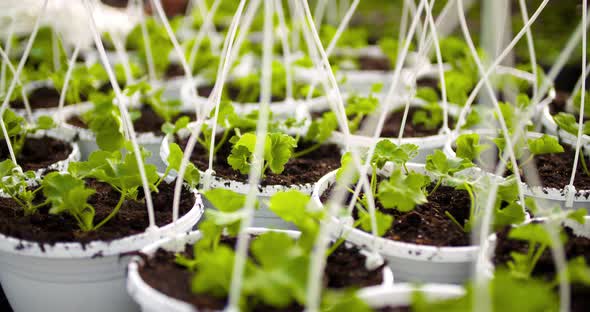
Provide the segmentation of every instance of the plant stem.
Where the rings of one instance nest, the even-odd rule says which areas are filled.
[[[590,171],[588,169],[587,164],[585,158],[586,157],[582,154],[580,158],[580,159],[582,166],[583,170],[587,176],[590,176]]]
[[[321,145],[321,143],[317,143],[301,151],[297,152],[293,154],[293,158],[298,158],[314,151],[318,149]]]
[[[377,172],[375,167],[372,168],[371,186],[371,190],[374,196],[375,194],[376,196],[377,178]]]
[[[470,198],[470,208],[469,221],[467,224],[471,225],[473,221],[475,213],[475,197],[473,191],[471,187],[468,183],[464,182],[463,187],[464,185],[464,187],[468,193]],[[469,232],[470,230],[471,229],[466,229],[466,232]]]
[[[527,276],[530,276],[532,273],[539,259],[547,247],[547,246],[548,245],[544,244],[540,246],[539,246],[535,252],[528,269]]]
[[[437,182],[435,186],[428,195],[430,196],[430,195],[434,194],[439,187],[442,183],[443,178],[440,178]]]
[[[223,134],[222,137],[218,143],[214,148],[214,155],[216,155],[221,147],[225,144],[229,135],[229,129],[225,129]]]
[[[445,215],[455,224],[463,231],[465,232],[465,230],[463,226],[458,222],[454,216],[447,211],[445,211]]]
[[[337,250],[340,245],[345,242],[346,237],[340,237],[330,248],[326,253],[326,257],[328,257],[336,250]],[[357,228],[361,223],[361,220],[357,220],[353,225],[353,228]]]
[[[126,192],[123,192],[117,204],[111,213],[97,225],[93,228],[93,230],[97,230],[115,216],[118,212],[123,203],[125,198],[127,194]]]

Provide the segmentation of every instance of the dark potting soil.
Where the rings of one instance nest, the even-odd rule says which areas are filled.
[[[387,71],[392,70],[391,65],[389,58],[385,57],[364,56],[360,56],[358,59],[359,66],[361,70],[368,70]]]
[[[143,133],[152,132],[158,135],[163,135],[161,128],[166,121],[161,117],[148,105],[142,105],[140,109],[140,117],[133,122],[133,126],[135,131],[139,133]],[[87,129],[88,125],[84,122],[80,116],[75,115],[68,118],[67,123],[77,127]],[[188,116],[191,120],[195,120],[195,115],[188,113],[181,113],[171,121],[174,122],[181,117]]]
[[[22,151],[17,157],[17,163],[25,170],[34,170],[47,167],[48,166],[59,161],[64,160],[69,156],[72,151],[71,146],[66,142],[46,136],[39,138],[26,138]],[[0,155],[1,159],[6,159],[10,158],[8,147],[4,139],[0,140]]]
[[[168,78],[172,78],[182,76],[184,75],[184,71],[183,67],[179,64],[175,63],[171,63],[166,69],[165,74],[164,72],[164,77],[170,79]]]
[[[374,310],[377,312],[409,312],[413,311],[411,307],[409,306],[402,306],[398,307],[385,307]]]
[[[129,0],[101,0],[102,3],[106,5],[118,8],[126,8],[128,4]]]
[[[306,184],[307,183],[315,183],[325,174],[340,167],[340,160],[341,156],[340,149],[336,144],[324,144],[314,151],[299,158],[289,159],[282,174],[274,174],[269,170],[262,179],[260,184],[264,186],[269,185],[281,185],[285,186]],[[214,168],[216,175],[225,179],[243,182],[247,182],[248,176],[236,171],[228,164],[227,159],[231,152],[231,143],[226,143],[220,149],[214,159]],[[209,153],[199,144],[197,144],[191,156],[191,161],[201,170],[206,170],[208,166]],[[303,144],[297,147],[295,151],[303,150],[310,145]],[[184,149],[187,143],[187,139],[179,141],[179,145]],[[216,137],[216,142],[219,142],[220,137]]]
[[[432,194],[428,195],[428,202],[424,204],[416,206],[412,211],[404,213],[398,211],[394,209],[385,209],[377,199],[376,203],[376,207],[379,211],[394,216],[394,220],[391,228],[387,231],[383,237],[393,240],[421,245],[425,245],[445,247],[470,246],[470,235],[466,233],[447,216],[445,214],[447,211],[463,226],[469,215],[470,204],[471,202],[467,191],[454,189],[453,187],[442,185]],[[323,202],[327,200],[333,188],[329,188],[321,197]],[[428,187],[429,192],[434,187],[434,183]],[[354,217],[358,220],[355,209]]]
[[[224,91],[227,96],[231,101],[238,102],[238,98],[240,94],[240,87],[236,85],[231,82],[229,82],[224,85]],[[205,85],[197,87],[197,91],[198,95],[205,97],[209,97],[213,91],[214,85]],[[285,100],[284,94],[280,95],[274,95],[274,93],[271,97],[271,104]]]
[[[573,166],[575,150],[568,145],[563,144],[564,149],[564,153],[539,155],[534,157],[539,177],[543,186],[560,189],[564,188],[569,182]],[[584,171],[581,163],[579,163],[577,167],[574,185],[578,190],[590,190],[590,177]],[[590,159],[588,156],[584,156],[586,163],[590,165]],[[584,151],[580,150],[580,161]]]
[[[43,87],[33,90],[28,96],[28,98],[31,109],[47,108],[51,108],[58,107],[59,103],[60,93],[54,88]],[[18,109],[25,109],[24,103],[20,97],[18,99],[10,103],[10,107]],[[82,100],[86,100],[83,97]],[[66,105],[71,103],[65,103]]]
[[[505,266],[512,259],[511,252],[517,252],[526,253],[528,246],[526,242],[510,239],[508,237],[510,227],[506,227],[501,231],[497,233],[497,241],[493,259],[493,263],[497,266]],[[564,231],[567,237],[567,241],[563,246],[566,258],[568,261],[578,257],[584,257],[587,264],[590,262],[590,239],[585,237],[575,235],[570,227],[564,227]],[[582,285],[578,283],[573,283],[571,289],[571,311],[575,312],[580,311],[590,311],[590,287]],[[554,280],[556,271],[553,261],[551,249],[547,248],[538,261],[532,273],[533,276],[547,280]]]
[[[85,244],[94,241],[110,241],[144,232],[149,225],[147,209],[143,200],[143,190],[139,188],[138,201],[128,200],[124,202],[117,215],[96,231],[84,232],[80,231],[76,221],[73,217],[65,214],[59,215],[52,215],[48,213],[49,207],[45,206],[40,208],[37,214],[25,216],[19,205],[10,198],[0,198],[0,234],[42,244],[54,244],[60,242],[78,242]],[[107,184],[93,180],[88,180],[86,184],[97,192],[87,200],[95,209],[95,225],[112,212],[120,197],[119,193]],[[159,186],[159,192],[152,195],[156,223],[159,227],[172,222],[172,202],[174,191],[174,182],[170,184],[163,182]],[[193,207],[195,200],[190,190],[182,189],[179,215],[184,215]],[[40,203],[44,198],[38,198]]]
[[[217,298],[209,295],[192,293],[190,288],[192,273],[174,262],[175,254],[159,248],[153,257],[148,259],[138,270],[144,281],[152,287],[169,296],[191,304],[198,308],[206,311],[223,309],[226,304],[226,298]],[[382,284],[382,267],[370,271],[365,268],[365,256],[359,253],[356,247],[347,248],[343,243],[328,259],[325,272],[324,283],[328,288],[337,289],[352,287],[357,288]],[[258,305],[251,311],[302,311],[303,307],[294,304],[284,309]],[[192,247],[186,246],[184,253],[189,259],[194,257]],[[221,242],[232,246],[235,245],[235,239],[226,238]]]
[[[408,113],[407,119],[404,128],[403,137],[423,137],[435,135],[439,133],[440,128],[429,129],[422,124],[418,125],[414,125],[412,122],[413,115],[421,109],[418,107],[410,107]],[[380,135],[382,137],[396,137],[399,135],[399,131],[401,127],[402,119],[404,114],[404,110],[403,109],[390,113],[387,117]],[[449,126],[452,127],[454,123],[453,119],[449,116]]]

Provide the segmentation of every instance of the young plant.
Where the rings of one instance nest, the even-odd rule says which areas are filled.
[[[280,133],[268,133],[265,139],[262,174],[264,175],[268,168],[272,173],[279,174],[283,172],[285,165],[293,155],[293,151],[297,144],[294,138],[288,135]],[[233,146],[230,154],[227,159],[231,167],[242,174],[248,174],[250,170],[253,159],[256,142],[256,134],[252,133],[239,134],[230,139],[230,142]]]
[[[52,118],[48,116],[39,116],[35,123],[31,124],[26,121],[25,118],[19,115],[9,108],[7,108],[2,116],[6,131],[16,157],[18,158],[20,155],[24,146],[27,136],[35,133],[41,130],[47,130],[55,127],[55,124]],[[0,142],[5,143],[6,138],[3,131],[0,131]]]
[[[163,25],[154,18],[146,18],[145,22],[149,39],[149,47],[151,50],[152,59],[157,76],[161,78],[170,64],[170,60],[169,55],[173,48],[173,46]],[[147,50],[140,24],[139,24],[128,34],[126,45],[128,49],[137,50],[138,52],[138,56],[145,68],[147,68],[149,54]]]

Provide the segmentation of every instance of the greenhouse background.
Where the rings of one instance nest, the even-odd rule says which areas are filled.
[[[590,169],[590,122],[587,0],[123,0],[2,0],[0,8],[0,311],[307,311],[590,311]]]

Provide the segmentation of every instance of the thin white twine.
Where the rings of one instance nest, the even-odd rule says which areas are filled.
[[[275,0],[275,5],[279,22],[280,32],[280,38],[282,46],[283,52],[283,60],[285,68],[286,90],[286,99],[287,101],[293,98],[293,84],[292,73],[291,52],[288,40],[289,36],[289,30],[287,26],[286,26],[284,13],[282,5],[282,0]]]
[[[0,108],[0,126],[8,148],[10,156],[15,165],[17,163],[13,148],[10,141],[6,127],[2,117],[5,111],[8,106],[10,98],[15,89],[16,85],[19,80],[20,75],[28,57],[32,48],[33,43],[36,37],[40,25],[41,17],[45,14],[48,2],[48,0],[45,0],[43,3],[40,14],[36,18],[34,26],[20,61],[14,74],[8,90],[5,95],[5,99]]]
[[[191,69],[193,68],[198,54],[199,49],[206,34],[210,39],[214,33],[215,27],[213,27],[213,19],[221,2],[220,0],[215,0],[212,5],[210,10],[204,18],[204,22],[197,35],[190,53],[189,60],[189,64]],[[210,44],[213,45],[213,43]]]
[[[52,29],[51,32],[52,55],[53,57],[53,66],[55,71],[58,71],[61,67],[59,55],[60,53],[58,37],[56,31]]]
[[[581,98],[579,114],[578,129],[577,135],[575,152],[574,161],[569,184],[565,189],[570,193],[569,195],[572,199],[575,192],[575,188],[574,183],[579,160],[582,141],[584,122],[584,113],[586,89],[586,79],[582,79],[581,86],[581,90],[584,90],[581,93]],[[587,30],[585,27],[582,31],[582,73],[585,73],[587,65],[586,60],[587,35]],[[583,6],[582,19],[582,23],[585,24],[587,20],[587,0],[582,0]],[[566,201],[567,207],[573,207],[573,200],[570,202]]]
[[[29,122],[34,122],[34,118],[33,118],[28,96],[25,89],[25,85],[21,81],[20,77],[17,77],[17,83],[21,88],[21,96],[23,103],[25,107],[25,111],[26,117]],[[0,55],[3,60],[3,65],[6,64],[10,70],[13,76],[16,70],[13,65],[8,56],[8,52],[5,52],[0,46]]]
[[[80,49],[80,43],[78,42],[75,47],[71,57],[68,63],[68,69],[67,69],[64,81],[60,95],[57,113],[55,117],[57,118],[58,123],[62,123],[64,121],[63,114],[63,109],[68,88],[71,77],[72,72],[75,66],[75,63],[79,53]]]
[[[137,6],[138,15],[140,18],[140,27],[143,39],[145,54],[146,52],[146,60],[148,72],[148,75],[150,82],[156,81],[157,77],[154,62],[153,53],[151,47],[151,39],[149,33],[147,29],[146,21],[146,17],[144,9],[144,5],[143,0],[136,0]]]
[[[571,93],[566,102],[566,111],[571,111],[573,108],[573,102],[574,98],[577,93],[581,88],[582,81],[583,79],[587,79],[590,74],[590,68],[589,64],[587,64],[585,73],[582,75],[580,77],[577,81],[574,88]]]
[[[116,100],[123,122],[123,126],[126,130],[129,136],[138,166],[138,170],[141,178],[148,213],[149,225],[146,231],[149,231],[157,229],[157,225],[155,223],[155,219],[150,187],[149,187],[145,170],[144,163],[139,146],[137,142],[134,128],[126,106],[127,98],[123,95],[105,51],[100,35],[97,29],[93,13],[94,8],[92,3],[88,0],[84,0],[84,4],[89,18],[91,31],[102,63],[108,76],[116,96]]]
[[[406,35],[409,21],[408,18],[409,12],[409,8],[405,0],[402,4],[402,12],[400,22],[400,28],[398,34],[398,45],[397,50],[398,48],[397,54],[398,56],[403,47],[402,43]]]
[[[526,33],[527,45],[529,52],[530,61],[532,69],[532,73],[534,77],[533,94],[533,98],[537,97],[539,83],[538,78],[538,72],[537,65],[536,52],[534,46],[534,42],[532,33],[530,28],[527,28]],[[524,25],[528,22],[529,17],[528,16],[528,11],[527,6],[524,0],[519,0],[519,4]]]
[[[328,0],[318,0],[316,4],[316,6],[314,10],[314,21],[316,29],[320,30],[322,23],[325,13],[326,7],[327,9]]]
[[[6,53],[8,56],[11,52],[12,44],[12,40],[14,32],[15,26],[15,21],[14,17],[10,17],[11,20],[6,39],[4,44]],[[0,67],[0,94],[4,93],[6,86],[6,64],[7,63],[3,62]],[[7,64],[10,64],[9,60]]]
[[[127,52],[123,43],[121,39],[118,35],[110,34],[111,39],[113,43],[118,57],[121,61],[123,68],[127,84],[133,83],[134,79],[132,73]]]
[[[252,222],[254,212],[254,208],[257,198],[258,186],[262,171],[264,159],[263,157],[266,141],[268,127],[269,107],[271,99],[272,69],[273,47],[273,29],[274,1],[265,1],[264,6],[264,30],[262,66],[261,80],[260,109],[256,132],[256,141],[253,155],[252,156],[252,164],[248,179],[249,191],[246,197],[244,208],[241,209],[244,216],[240,224],[240,231],[237,239],[236,248],[236,254],[232,274],[232,279],[228,299],[227,311],[239,311],[239,305],[240,301],[245,263],[248,256],[249,235],[247,231]]]

